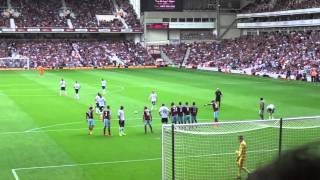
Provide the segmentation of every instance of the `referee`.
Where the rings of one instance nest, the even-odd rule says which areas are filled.
[[[222,93],[220,89],[218,87],[215,93],[215,97],[216,95],[215,101],[218,105],[219,109],[220,108],[222,96]]]

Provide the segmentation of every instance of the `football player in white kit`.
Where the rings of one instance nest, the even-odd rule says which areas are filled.
[[[77,81],[76,81],[74,85],[75,93],[75,99],[79,100],[80,99],[79,92],[81,86],[80,85]]]
[[[269,104],[267,107],[267,111],[269,114],[269,119],[274,119],[273,115],[275,111],[275,105],[273,104]]]
[[[108,87],[106,87],[107,83],[106,81],[107,80],[101,79],[101,83],[102,91],[104,94],[106,92],[106,88]]]
[[[96,102],[95,110],[96,108],[96,113],[99,114],[99,107],[100,95],[101,97],[100,93],[98,93],[95,98],[95,104]]]
[[[119,108],[118,112],[119,128],[119,136],[123,136],[127,135],[125,133],[125,128],[124,130],[125,126],[125,116],[124,107],[122,106],[120,106],[120,110]]]
[[[62,78],[60,82],[60,96],[63,95],[67,95],[66,90],[66,83],[64,79]]]
[[[157,99],[157,95],[155,91],[152,91],[152,92],[149,97],[149,98],[151,101],[152,105],[151,109],[152,111],[155,107]]]
[[[102,97],[100,93],[100,97],[98,102],[99,108],[99,113],[97,114],[101,114],[106,104],[106,101],[104,97],[103,96]]]

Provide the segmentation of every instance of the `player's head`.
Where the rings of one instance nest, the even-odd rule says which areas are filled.
[[[120,110],[123,110],[125,108],[122,106],[120,106]]]
[[[103,77],[101,80],[102,81],[104,81]]]
[[[195,101],[194,103],[193,101],[192,105],[196,105]]]
[[[181,101],[180,103],[179,101],[179,105],[182,105]]]
[[[215,100],[213,100],[210,102],[215,103]]]
[[[153,90],[152,93],[153,94],[156,92]]]
[[[219,91],[221,89],[217,88],[216,90]]]
[[[174,102],[173,103],[172,101],[171,106],[174,106]]]
[[[263,101],[264,99],[265,98],[261,97],[260,100]]]
[[[186,102],[185,105],[188,105],[188,102]]]
[[[90,105],[89,110],[93,110],[93,107],[91,106]]]
[[[239,138],[239,142],[242,142],[244,139],[243,135],[239,135],[238,140]]]
[[[165,106],[165,104],[162,104],[162,106]]]
[[[75,83],[78,83],[78,81],[75,81]]]
[[[109,109],[110,109],[110,106],[108,104],[106,108]]]
[[[148,109],[146,105],[144,108],[146,111]]]
[[[61,77],[61,81],[64,81],[63,77],[62,79]]]

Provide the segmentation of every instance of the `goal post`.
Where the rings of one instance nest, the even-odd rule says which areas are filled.
[[[29,70],[30,68],[30,62],[29,58],[25,57],[6,57],[4,58],[0,58],[0,68],[10,69],[13,68],[17,68]]]
[[[238,135],[243,135],[247,145],[247,158],[244,165],[251,171],[270,162],[279,156],[282,152],[306,143],[316,141],[320,136],[320,115],[313,117],[284,118],[272,120],[260,120],[211,123],[186,124],[168,125],[163,125],[162,134],[162,180],[217,180],[232,179],[237,175],[236,156],[235,152],[239,147]]]

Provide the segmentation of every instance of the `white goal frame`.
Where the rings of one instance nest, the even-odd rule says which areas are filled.
[[[217,123],[213,122],[204,123],[186,124],[167,124],[162,126],[162,180],[168,180],[167,173],[169,170],[166,169],[166,165],[167,163],[171,164],[174,168],[171,169],[172,173],[171,171],[172,178],[168,178],[174,180],[176,180],[174,170],[172,171],[175,167],[174,160],[171,162],[166,162],[166,148],[168,152],[166,145],[166,140],[172,144],[171,148],[171,153],[172,159],[174,159],[175,145],[175,133],[181,133],[195,135],[195,136],[200,135],[200,136],[207,135],[215,135],[232,134],[246,132],[251,131],[268,128],[277,128],[279,132],[279,136],[278,138],[279,144],[278,148],[273,151],[278,151],[279,155],[283,152],[282,145],[282,133],[283,129],[301,129],[316,128],[320,128],[320,116],[310,116],[308,117],[304,117],[284,118],[268,120],[257,120],[235,121],[221,122]],[[223,132],[219,131],[215,132],[216,131],[207,131],[209,132],[202,131],[198,132],[190,130],[194,127],[199,127],[197,128],[205,127],[209,127],[227,125],[237,125],[239,124],[243,125],[246,124],[252,124],[258,128],[251,128],[253,129],[248,128],[241,131],[234,131],[226,132],[228,131]],[[300,121],[310,122],[303,126],[299,126]],[[170,132],[170,140],[166,139],[166,137]],[[291,124],[299,124],[297,126]],[[229,152],[225,154],[230,154]]]

